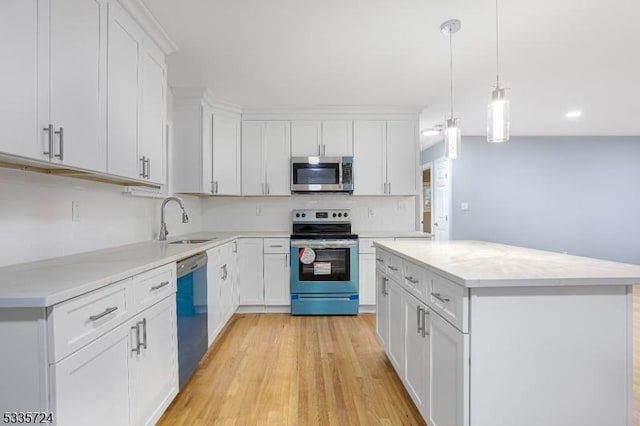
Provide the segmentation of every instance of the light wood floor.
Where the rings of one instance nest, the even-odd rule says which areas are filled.
[[[375,314],[363,314],[353,317],[294,317],[287,314],[247,315],[234,315],[224,332],[210,349],[191,379],[160,420],[159,425],[202,425],[211,424],[234,425],[286,424],[300,425],[425,425],[375,338]]]

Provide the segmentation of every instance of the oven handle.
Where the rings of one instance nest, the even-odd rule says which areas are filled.
[[[358,246],[358,240],[291,240],[290,244],[292,248],[293,247],[300,247],[317,249],[334,248],[350,248]]]

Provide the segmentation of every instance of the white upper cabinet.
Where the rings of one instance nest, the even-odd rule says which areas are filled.
[[[339,156],[349,156],[353,155],[353,122],[349,120],[296,120],[291,122],[291,138],[292,142],[291,153],[292,157],[303,156],[328,156],[332,157]]]
[[[393,195],[415,195],[417,191],[417,182],[418,178],[417,169],[419,159],[418,140],[418,124],[414,121],[387,121],[387,193]]]
[[[331,157],[340,156],[353,156],[353,121],[349,120],[322,120],[322,155]]]
[[[218,102],[203,88],[177,88],[172,88],[174,96],[174,147],[172,152],[174,184],[174,191],[182,193],[190,193],[210,195],[240,195],[241,152],[240,147],[240,108],[235,106]]]
[[[366,121],[356,120],[354,124],[354,195],[415,195],[417,191],[418,138],[416,121]]]
[[[318,156],[322,155],[322,125],[320,120],[295,120],[291,122],[291,156],[295,157]]]
[[[241,133],[241,122],[239,117],[230,117],[220,114],[214,114],[213,119],[213,184],[214,194],[227,195],[240,195],[241,191],[240,183],[241,165],[241,143],[240,139]]]
[[[145,43],[145,48],[142,54],[142,86],[141,107],[139,156],[145,157],[147,178],[152,182],[162,184],[166,183],[166,171],[167,167],[166,154],[166,67],[164,55],[149,43]]]
[[[386,193],[386,121],[363,121],[359,120],[354,122],[354,164],[353,168],[354,180],[354,195],[382,195]]]
[[[290,121],[243,121],[242,126],[242,195],[290,195],[290,154],[291,146]]]
[[[0,126],[3,130],[0,134],[0,152],[38,159],[45,158],[47,136],[41,127],[40,122],[48,122],[48,109],[43,112],[42,107],[48,105],[48,93],[45,86],[38,92],[38,83],[48,83],[46,60],[48,61],[48,51],[39,41],[46,38],[40,28],[42,20],[38,18],[48,15],[48,3],[36,0],[3,0],[0,4],[0,55],[7,60],[3,61],[0,73],[0,92],[3,100],[0,104]]]
[[[3,133],[0,139],[1,152],[102,172],[106,170],[106,144],[104,130],[106,43],[106,2],[102,0],[53,0],[49,2],[29,0],[11,0],[0,3],[0,52],[4,58],[10,58],[3,66],[0,88],[3,100],[0,117]]]
[[[138,67],[141,48],[141,41],[142,35],[137,25],[117,4],[109,4],[108,33],[108,54],[109,58],[108,69],[108,118],[107,123],[108,145],[108,173],[133,178],[142,178],[143,167],[142,158],[138,159],[138,112],[139,102]]]

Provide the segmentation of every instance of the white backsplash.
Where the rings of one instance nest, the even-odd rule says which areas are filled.
[[[153,239],[157,238],[161,199],[138,198],[121,195],[124,187],[115,185],[8,169],[0,169],[0,266],[60,256]],[[182,224],[180,208],[174,203],[168,204],[166,210],[168,229],[174,235],[201,230],[200,199],[193,197],[183,197],[190,220],[188,224]],[[79,221],[72,221],[72,201],[79,204]]]
[[[314,194],[312,195],[294,195],[290,197],[217,197],[202,200],[202,224],[204,229],[216,231],[280,231],[291,232],[291,209],[317,209],[340,208],[351,209],[353,232],[378,231],[415,231],[415,197],[357,197],[346,195]]]

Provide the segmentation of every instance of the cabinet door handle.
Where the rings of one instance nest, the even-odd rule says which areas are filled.
[[[431,295],[435,298],[443,303],[447,303],[450,302],[450,298],[443,296],[439,293],[433,293],[432,291]]]
[[[389,294],[387,290],[387,285],[388,279],[383,277],[383,285],[382,294],[386,296]]]
[[[238,253],[237,245],[237,241],[233,241],[233,253]]]
[[[388,182],[388,194],[391,194],[391,182]]]
[[[59,130],[54,132],[55,134],[59,135],[59,154],[53,156],[59,158],[62,162],[64,159],[64,131],[63,127],[60,127]]]
[[[140,158],[141,166],[141,170],[139,174],[140,177],[145,178],[146,176],[145,170],[146,168],[146,158],[147,157],[143,156]]]
[[[319,156],[323,155],[321,153],[321,144],[318,144],[318,156]]]
[[[221,278],[226,281],[228,275],[227,268],[227,264],[223,264],[225,265],[221,266],[221,270],[223,271],[223,274]]]
[[[376,257],[376,261],[381,263],[385,261],[381,258]]]
[[[267,191],[267,195],[270,195],[270,185],[268,182],[266,185]]]
[[[423,309],[422,322],[422,336],[423,338],[430,335],[429,334],[427,331],[426,324],[426,320],[427,316],[431,313],[426,309]]]
[[[418,284],[419,282],[420,281],[416,279],[411,276],[405,276],[405,279],[413,284]]]
[[[322,155],[325,156],[326,154],[326,145],[324,144],[322,144]]]
[[[90,316],[89,315],[89,320],[94,321],[96,321],[116,311],[119,308],[116,306],[108,308],[106,308],[102,313]]]
[[[147,158],[146,161],[146,166],[147,164],[146,171],[146,176],[144,176],[148,179],[150,179],[150,158]]]
[[[215,193],[214,188],[214,181],[211,181],[210,184],[210,190],[211,194],[214,194]]]
[[[388,269],[393,270],[391,271],[397,272],[399,269],[398,268],[391,265],[388,265]]]
[[[423,318],[422,313],[422,307],[418,305],[417,308],[417,333],[420,334],[424,331],[423,330],[424,325],[421,325],[421,322]]]
[[[151,291],[155,291],[160,289],[168,285],[169,285],[170,282],[168,281],[164,281],[157,285],[151,287],[150,290]]]
[[[142,318],[144,319],[137,324],[142,325],[143,329],[143,340],[141,344],[141,346],[145,349],[147,349],[147,329],[146,324],[147,326],[147,322],[146,318]]]
[[[49,124],[49,126],[48,127],[44,127],[43,130],[48,133],[48,151],[44,151],[43,154],[49,156],[49,159],[53,159],[53,141],[54,131],[53,124]]]
[[[136,325],[131,327],[131,330],[135,330],[136,344],[131,350],[131,352],[133,352],[137,354],[140,354],[140,344],[141,346],[140,337],[140,332],[139,325],[139,321]]]

